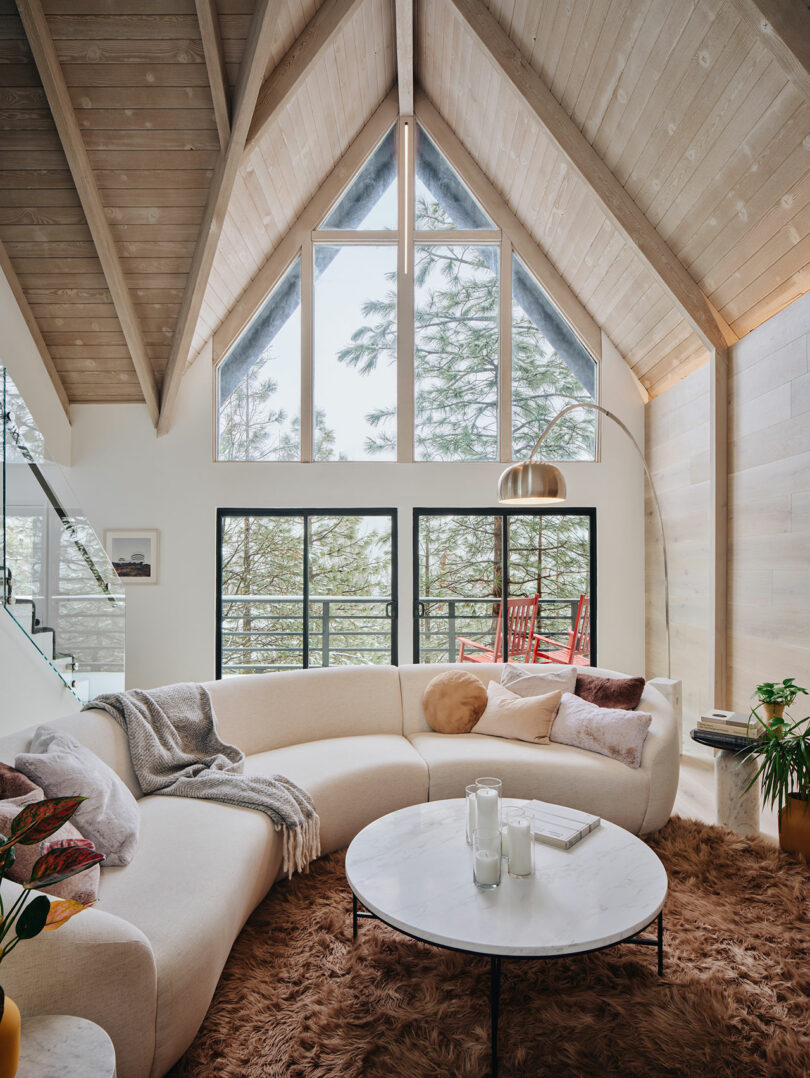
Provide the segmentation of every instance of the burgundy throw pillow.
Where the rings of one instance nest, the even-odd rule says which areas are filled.
[[[575,695],[600,707],[635,711],[638,707],[645,685],[645,678],[637,677],[623,679],[603,677],[578,673],[576,682]]]
[[[25,775],[0,761],[0,834],[9,836],[12,821],[25,806],[44,799],[44,792]],[[14,848],[15,860],[11,868],[6,871],[7,878],[22,885],[28,882],[34,864],[49,845],[70,844],[85,844],[81,834],[69,821],[60,828],[42,844],[28,845],[17,844]],[[94,903],[98,896],[100,877],[99,865],[93,867],[68,879],[41,889],[47,894],[55,897],[74,900],[83,904]]]

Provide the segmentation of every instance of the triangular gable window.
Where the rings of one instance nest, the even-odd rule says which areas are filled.
[[[414,226],[416,230],[430,231],[459,229],[468,230],[493,230],[496,226],[464,184],[455,170],[423,128],[419,127],[416,144],[414,197],[415,201]]]
[[[392,127],[361,168],[350,185],[322,222],[321,228],[325,230],[393,230],[397,228],[397,182],[396,127]]]
[[[374,460],[429,461],[496,460],[510,444],[512,459],[523,459],[548,421],[569,403],[597,400],[597,364],[568,322],[439,147],[420,125],[401,119],[381,139],[307,240],[217,368],[220,460]],[[577,409],[556,425],[540,451],[544,459],[587,460],[596,457],[595,413]],[[401,439],[402,344],[413,350],[407,390],[415,422]],[[416,135],[408,173],[398,161],[398,149],[408,147],[408,134]],[[399,183],[404,181],[410,221],[398,221]],[[501,290],[511,282],[511,318],[502,319]],[[398,249],[403,237],[411,237],[411,245]],[[412,288],[413,303],[400,302]],[[410,326],[403,321],[409,308],[413,312]]]

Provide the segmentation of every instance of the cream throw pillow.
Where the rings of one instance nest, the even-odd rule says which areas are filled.
[[[501,685],[508,688],[512,693],[524,698],[544,695],[558,689],[563,693],[574,693],[577,680],[577,667],[551,664],[542,672],[536,668],[519,666],[508,662],[501,672]]]
[[[482,734],[517,739],[537,744],[548,744],[549,735],[561,698],[560,690],[524,699],[494,681],[490,681],[487,690],[487,707],[471,733]]]

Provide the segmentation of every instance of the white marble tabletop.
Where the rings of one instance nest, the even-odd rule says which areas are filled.
[[[115,1078],[116,1071],[114,1047],[108,1034],[100,1027],[87,1019],[65,1015],[51,1015],[31,1016],[23,1015],[20,1060],[16,1078]]]
[[[587,951],[624,940],[647,926],[661,910],[667,893],[667,876],[661,861],[648,846],[626,830],[605,821],[567,852],[541,843],[535,843],[535,876],[523,880],[508,876],[505,865],[501,885],[493,890],[480,890],[473,882],[471,849],[465,841],[465,800],[461,798],[411,806],[375,820],[356,836],[346,854],[346,875],[352,890],[365,907],[388,924],[422,940],[476,953],[494,955],[551,956]],[[505,798],[504,807],[522,803]]]

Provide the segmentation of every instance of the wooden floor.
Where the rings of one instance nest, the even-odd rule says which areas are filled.
[[[679,787],[673,812],[682,817],[692,818],[713,824],[717,822],[713,767],[711,762],[682,755]],[[778,838],[778,829],[775,811],[761,807],[760,818],[760,828],[762,836],[776,842]]]

